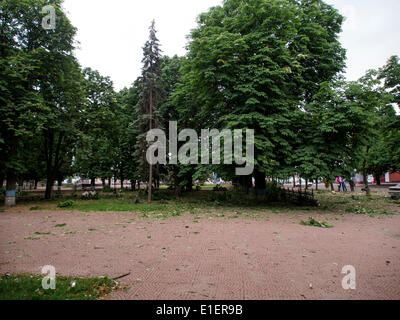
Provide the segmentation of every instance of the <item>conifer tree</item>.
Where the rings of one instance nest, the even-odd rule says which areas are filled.
[[[148,131],[157,127],[158,123],[156,115],[157,107],[163,96],[163,89],[161,75],[161,51],[159,41],[156,36],[155,21],[153,20],[150,27],[149,39],[148,40],[143,48],[143,57],[142,61],[143,65],[142,70],[142,74],[140,78],[141,94],[139,102],[137,105],[138,120],[137,127],[139,131],[138,140],[138,147],[137,149],[139,153],[141,171],[145,174],[146,172],[146,152],[147,148],[146,135]],[[148,180],[148,203],[151,203],[151,197],[153,178],[153,166],[149,163]],[[157,179],[157,167],[156,169],[155,175]]]

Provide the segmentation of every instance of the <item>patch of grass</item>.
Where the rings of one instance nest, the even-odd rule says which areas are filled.
[[[393,213],[389,212],[386,210],[380,210],[371,208],[367,208],[359,206],[356,207],[347,209],[346,211],[347,213],[360,214],[371,216],[371,217],[376,216],[393,215]]]
[[[35,211],[40,210],[40,207],[38,206],[34,206],[29,209],[31,211]]]
[[[162,211],[167,210],[167,205],[161,205],[153,204],[149,205],[145,204],[136,204],[132,202],[127,199],[101,199],[95,202],[91,201],[80,201],[76,203],[74,208],[79,211],[89,212],[90,211],[101,211],[99,212],[108,211],[113,211],[120,212],[126,211],[141,212]]]
[[[87,279],[71,277],[66,277],[56,276],[56,290],[49,289],[45,291],[42,287],[42,276],[34,275],[0,275],[0,300],[96,300],[108,294],[117,286],[116,282],[106,277],[102,278],[91,278]]]
[[[308,221],[301,221],[301,225],[308,226],[324,228],[332,228],[334,227],[326,222],[319,222],[313,218],[311,216]]]
[[[49,235],[52,233],[48,232],[36,232],[33,234],[38,235]]]

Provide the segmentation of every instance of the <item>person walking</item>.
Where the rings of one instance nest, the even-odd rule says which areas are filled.
[[[343,177],[342,182],[342,188],[343,192],[347,192],[348,191],[347,188],[345,179]]]
[[[338,192],[341,192],[342,180],[343,179],[339,176],[340,177],[336,178],[336,182],[338,185]]]

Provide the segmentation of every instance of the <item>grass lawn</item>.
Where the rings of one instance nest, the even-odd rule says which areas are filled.
[[[307,211],[316,213],[341,215],[352,214],[361,214],[376,217],[384,216],[393,214],[400,203],[389,198],[377,193],[369,197],[362,194],[353,193],[333,193],[326,191],[315,192],[315,198],[321,203],[319,207],[299,206],[289,203],[280,202],[274,203],[259,203],[254,199],[238,194],[233,191],[223,192],[214,192],[210,190],[206,190],[190,193],[185,193],[182,197],[176,198],[173,192],[168,190],[160,190],[156,194],[152,204],[148,205],[146,194],[142,191],[139,197],[140,202],[136,203],[138,192],[124,192],[116,194],[99,193],[99,200],[85,200],[80,198],[80,192],[74,197],[66,194],[61,198],[50,201],[39,200],[31,201],[21,201],[19,205],[11,210],[26,211],[45,211],[106,212],[129,212],[137,214],[140,218],[150,218],[163,219],[180,216],[184,214],[192,214],[200,217],[227,215],[232,214],[246,216],[254,218],[261,218],[266,214],[290,213],[296,211]],[[68,199],[72,201],[73,205],[63,208],[56,207],[62,202]]]
[[[45,291],[42,287],[42,276],[34,275],[0,275],[0,300],[96,300],[102,298],[116,288],[116,282],[106,277],[102,278],[91,278],[87,279],[71,277],[66,277],[56,276],[56,290],[49,289]]]

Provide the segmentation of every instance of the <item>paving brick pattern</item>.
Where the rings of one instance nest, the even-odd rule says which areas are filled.
[[[58,275],[97,276],[106,275],[113,277],[131,273],[119,281],[124,288],[113,293],[107,299],[332,299],[400,299],[400,215],[380,219],[359,215],[347,215],[331,222],[335,228],[325,229],[302,226],[299,222],[307,219],[310,213],[271,214],[268,219],[254,219],[243,217],[232,219],[228,217],[202,218],[196,222],[191,215],[163,220],[148,219],[142,220],[132,213],[25,212],[6,212],[0,214],[0,273],[40,273],[41,266],[54,265]],[[357,290],[344,290],[341,285],[343,276],[340,271],[344,265],[353,265],[357,272]],[[49,235],[38,235],[34,232],[53,233]],[[322,221],[325,216],[313,215]],[[66,227],[54,227],[65,223]]]

